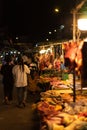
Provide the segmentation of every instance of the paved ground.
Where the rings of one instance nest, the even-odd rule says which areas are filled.
[[[3,91],[2,78],[0,75],[0,130],[35,130],[33,129],[39,130],[39,124],[40,126],[39,119],[37,112],[35,112],[32,108],[32,104],[33,104],[39,100],[39,95],[37,94],[38,95],[34,95],[28,94],[28,99],[27,106],[24,108],[18,108],[16,107],[16,103],[15,88],[14,90],[14,94],[13,92],[14,98],[13,103],[10,105],[4,105],[2,101],[3,101]]]

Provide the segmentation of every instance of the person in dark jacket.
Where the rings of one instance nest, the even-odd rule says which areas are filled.
[[[5,57],[6,63],[2,65],[1,69],[1,73],[3,77],[3,83],[4,97],[4,101],[6,104],[10,104],[8,103],[13,99],[12,95],[13,91],[14,81],[12,71],[12,69],[14,65],[12,61],[11,57],[7,56],[6,59]]]

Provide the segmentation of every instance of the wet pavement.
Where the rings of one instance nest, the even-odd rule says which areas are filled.
[[[13,93],[14,98],[12,103],[9,105],[5,105],[3,102],[3,89],[2,78],[0,74],[0,130],[35,130],[33,129],[39,130],[40,128],[40,123],[39,119],[38,112],[33,109],[32,110],[32,105],[37,102],[39,101],[39,93],[34,95],[33,95],[29,93],[28,92],[28,97],[26,107],[24,108],[17,108],[16,105],[16,92],[15,87]]]

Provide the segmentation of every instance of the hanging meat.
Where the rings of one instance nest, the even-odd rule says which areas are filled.
[[[81,50],[83,45],[83,41],[78,42],[80,43],[75,42],[71,42],[65,45],[65,66],[70,67],[71,70],[73,67],[73,65],[76,65],[74,67],[78,68],[79,69],[81,67],[82,63],[82,54]],[[73,64],[74,62],[75,64]]]

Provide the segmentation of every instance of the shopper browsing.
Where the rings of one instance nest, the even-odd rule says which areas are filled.
[[[15,85],[17,89],[17,93],[18,105],[16,106],[21,107],[25,106],[26,100],[26,96],[27,82],[27,74],[30,74],[30,71],[27,65],[25,65],[21,56],[19,57],[18,58],[17,65],[14,66],[12,71],[14,76]]]

